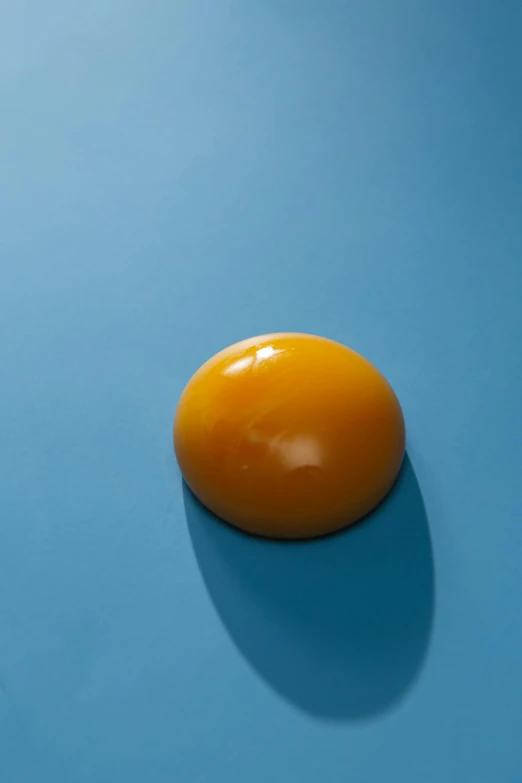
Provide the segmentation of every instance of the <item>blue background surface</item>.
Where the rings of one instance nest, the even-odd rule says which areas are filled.
[[[26,1],[0,4],[0,402],[0,780],[4,783],[205,783],[451,781],[518,783],[522,780],[522,638],[521,608],[522,322],[522,7],[518,1],[243,0],[94,0],[88,3]],[[215,523],[183,489],[171,446],[171,423],[178,396],[193,371],[217,349],[246,336],[277,330],[301,330],[339,339],[368,356],[391,379],[406,412],[409,458],[395,494],[366,524],[347,534],[313,544],[284,546],[253,541]]]

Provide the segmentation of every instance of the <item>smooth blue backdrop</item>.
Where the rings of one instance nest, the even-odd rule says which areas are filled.
[[[522,5],[516,0],[496,4],[482,0],[95,0],[1,1],[0,6],[0,780],[4,783],[317,783],[521,782],[522,778],[521,468],[522,464]],[[252,334],[288,329],[319,333],[345,342],[368,356],[388,375],[400,396],[407,419],[410,461],[397,492],[365,528],[299,550],[255,543],[219,526],[184,492],[172,453],[171,420],[183,385],[200,363],[222,346]],[[350,627],[332,587],[348,591]]]

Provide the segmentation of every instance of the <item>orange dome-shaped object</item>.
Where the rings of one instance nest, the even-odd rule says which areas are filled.
[[[392,487],[400,468],[405,449],[405,429],[401,407],[389,383],[369,361],[343,345],[325,338],[295,333],[278,333],[244,340],[218,353],[198,370],[183,391],[176,413],[174,428],[175,451],[184,479],[201,502],[221,518],[250,533],[277,538],[307,538],[329,533],[356,522],[378,504]]]

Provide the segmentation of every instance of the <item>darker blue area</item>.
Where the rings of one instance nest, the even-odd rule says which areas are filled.
[[[218,521],[184,488],[186,513],[194,549],[210,595],[230,635],[254,668],[283,696],[306,711],[331,718],[363,718],[383,711],[402,698],[420,671],[428,649],[435,602],[434,565],[427,518],[421,493],[411,462],[407,457],[397,485],[383,504],[361,524],[340,534],[309,542],[285,543],[251,538]]]

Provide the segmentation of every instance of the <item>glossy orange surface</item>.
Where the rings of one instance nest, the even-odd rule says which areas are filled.
[[[337,342],[309,335],[282,333],[248,339],[229,347],[212,357],[196,372],[184,390],[177,409],[174,426],[175,451],[184,479],[201,502],[222,519],[251,533],[278,538],[304,538],[326,534],[356,522],[380,502],[394,484],[404,456],[405,432],[401,408],[392,388],[379,371],[363,357]]]

